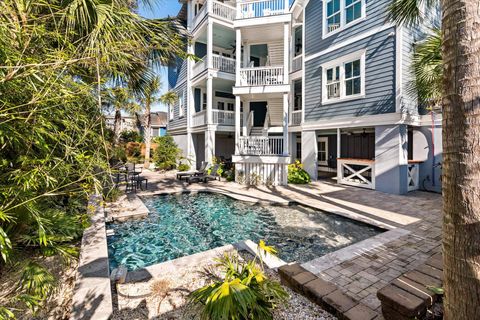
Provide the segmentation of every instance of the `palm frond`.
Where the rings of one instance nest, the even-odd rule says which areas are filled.
[[[404,24],[408,26],[411,26],[419,24],[424,21],[425,15],[435,9],[439,4],[439,0],[392,0],[392,1],[388,8],[387,20],[394,22],[398,24]]]

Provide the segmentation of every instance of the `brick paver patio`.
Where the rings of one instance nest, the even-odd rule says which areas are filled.
[[[321,265],[316,270],[316,261],[310,263],[308,269],[319,277],[337,285],[348,295],[380,313],[380,302],[376,296],[377,291],[402,274],[413,269],[423,263],[430,256],[441,251],[441,220],[442,200],[441,195],[423,192],[412,192],[405,196],[392,195],[374,191],[340,185],[329,182],[315,182],[307,186],[265,187],[245,187],[237,184],[217,181],[206,184],[194,184],[190,185],[176,181],[173,174],[163,174],[146,171],[145,175],[149,178],[149,190],[139,193],[144,195],[185,191],[211,191],[224,193],[242,200],[255,201],[274,201],[282,203],[293,201],[308,205],[316,208],[378,225],[391,230],[405,230],[405,234],[392,240],[386,239],[381,243],[364,250],[353,250],[350,257],[326,268]]]

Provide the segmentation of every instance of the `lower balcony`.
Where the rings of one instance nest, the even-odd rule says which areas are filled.
[[[238,155],[253,156],[280,156],[284,154],[284,141],[283,137],[277,137],[255,136],[244,136],[239,138],[238,145]]]
[[[215,54],[212,54],[212,60],[213,68],[226,73],[235,74],[235,59]],[[204,56],[201,60],[196,63],[193,67],[192,73],[194,78],[195,77],[207,69],[207,56]]]
[[[229,126],[235,126],[235,112],[233,111],[220,110],[214,109],[212,112],[212,124],[218,125]],[[206,110],[203,110],[194,114],[192,118],[192,127],[202,126],[207,124],[207,115]]]

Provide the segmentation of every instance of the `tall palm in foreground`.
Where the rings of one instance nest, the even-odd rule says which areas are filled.
[[[480,145],[478,137],[480,136],[480,107],[478,102],[480,94],[480,70],[478,66],[478,58],[480,54],[480,17],[477,0],[441,0],[442,13],[441,54],[442,73],[441,94],[443,119],[443,251],[445,296],[444,303],[445,311],[444,318],[448,320],[455,319],[477,319],[480,312],[479,298],[480,294],[480,198],[479,194],[480,182]],[[425,3],[427,8],[432,8],[440,0],[395,0],[392,5],[390,17],[399,22],[413,23],[419,21],[421,14],[412,4]],[[440,71],[435,67],[433,74]],[[438,40],[433,47],[438,47]]]
[[[480,16],[478,0],[442,0],[444,12],[442,21],[444,73],[443,90],[443,148],[444,152],[443,171],[443,251],[445,298],[445,319],[478,319],[480,315],[480,171],[480,71],[478,59],[480,55]]]
[[[144,132],[145,154],[144,167],[148,169],[150,165],[151,151],[151,130],[151,105],[159,100],[158,93],[159,95],[162,85],[161,80],[159,76],[155,76],[147,81],[144,86],[142,90],[143,97],[141,101],[144,108],[144,119],[143,117],[145,131]]]

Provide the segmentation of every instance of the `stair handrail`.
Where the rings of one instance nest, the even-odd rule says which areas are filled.
[[[262,135],[264,136],[268,136],[268,130],[270,126],[270,117],[268,105],[267,104],[267,109],[265,117],[264,125],[262,131]]]
[[[251,132],[254,122],[254,110],[250,111],[248,116],[246,125],[247,133],[248,137],[251,133]]]

